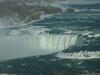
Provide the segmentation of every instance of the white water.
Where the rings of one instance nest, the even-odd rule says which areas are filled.
[[[99,59],[100,57],[100,51],[88,52],[89,51],[84,52],[80,51],[81,52],[68,53],[59,53],[55,56],[58,57],[60,59]]]
[[[47,34],[43,34],[29,35],[24,35],[8,36],[4,36],[0,37],[0,58],[1,60],[12,59],[22,57],[26,57],[28,56],[39,55],[53,53],[55,52],[62,51],[62,50],[67,48],[73,45],[75,45],[76,41],[78,36],[76,35],[62,35],[50,34],[52,35],[45,33]]]
[[[62,35],[58,34],[60,35],[52,34],[40,34],[42,35],[33,36],[31,39],[30,37],[28,38],[33,40],[29,41],[31,40],[27,41],[31,44],[29,45],[32,45],[36,48],[34,49],[39,49],[37,48],[45,50],[54,51],[54,50],[57,51],[63,50],[68,48],[70,46],[75,45],[77,39],[77,35]]]

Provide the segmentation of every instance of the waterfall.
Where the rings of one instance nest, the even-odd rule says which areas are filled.
[[[8,36],[4,36],[0,37],[0,59],[10,59],[24,57],[30,56],[37,55],[47,54],[56,52],[61,51],[68,48],[69,47],[75,45],[77,40],[78,35],[74,34],[70,34],[66,35],[62,34],[51,34],[45,33],[47,34],[42,34],[26,35],[18,35]]]
[[[29,45],[33,45],[34,48],[37,49],[49,50],[53,51],[56,50],[57,51],[67,49],[67,48],[76,44],[76,42],[78,35],[72,34],[73,35],[68,35],[58,34],[60,35],[56,34],[44,34],[40,35],[37,35],[30,38],[29,36],[27,39],[33,39],[31,40],[30,40],[27,42],[31,44]]]

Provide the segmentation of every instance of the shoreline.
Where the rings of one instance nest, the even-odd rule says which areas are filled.
[[[44,20],[45,18],[53,16],[53,14],[47,14],[45,15],[40,15],[40,18],[36,20],[33,20],[27,23],[22,24],[22,25],[10,26],[0,28],[1,29],[6,29],[11,28],[15,28],[22,27],[20,28],[24,27],[29,26],[36,22]]]

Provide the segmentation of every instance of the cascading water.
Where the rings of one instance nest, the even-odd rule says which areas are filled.
[[[30,42],[31,46],[32,44],[34,48],[35,47],[37,49],[41,49],[55,51],[53,50],[57,51],[66,49],[71,46],[75,45],[78,35],[66,35],[58,34],[60,35],[54,34],[41,34],[43,35],[38,35],[34,36],[31,38],[32,40]],[[30,39],[30,37],[28,38]]]
[[[72,34],[68,35],[58,34],[50,34],[46,33],[44,34],[28,35],[22,35],[6,36],[6,37],[4,36],[0,37],[0,55],[1,59],[10,59],[22,57],[37,55],[47,54],[56,52],[61,51],[68,48],[69,47],[75,45],[77,40],[78,35]],[[12,52],[12,56],[11,54]]]

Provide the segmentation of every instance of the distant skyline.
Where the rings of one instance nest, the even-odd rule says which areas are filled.
[[[100,3],[100,0],[70,0],[68,1],[72,4],[91,4],[96,3]]]

